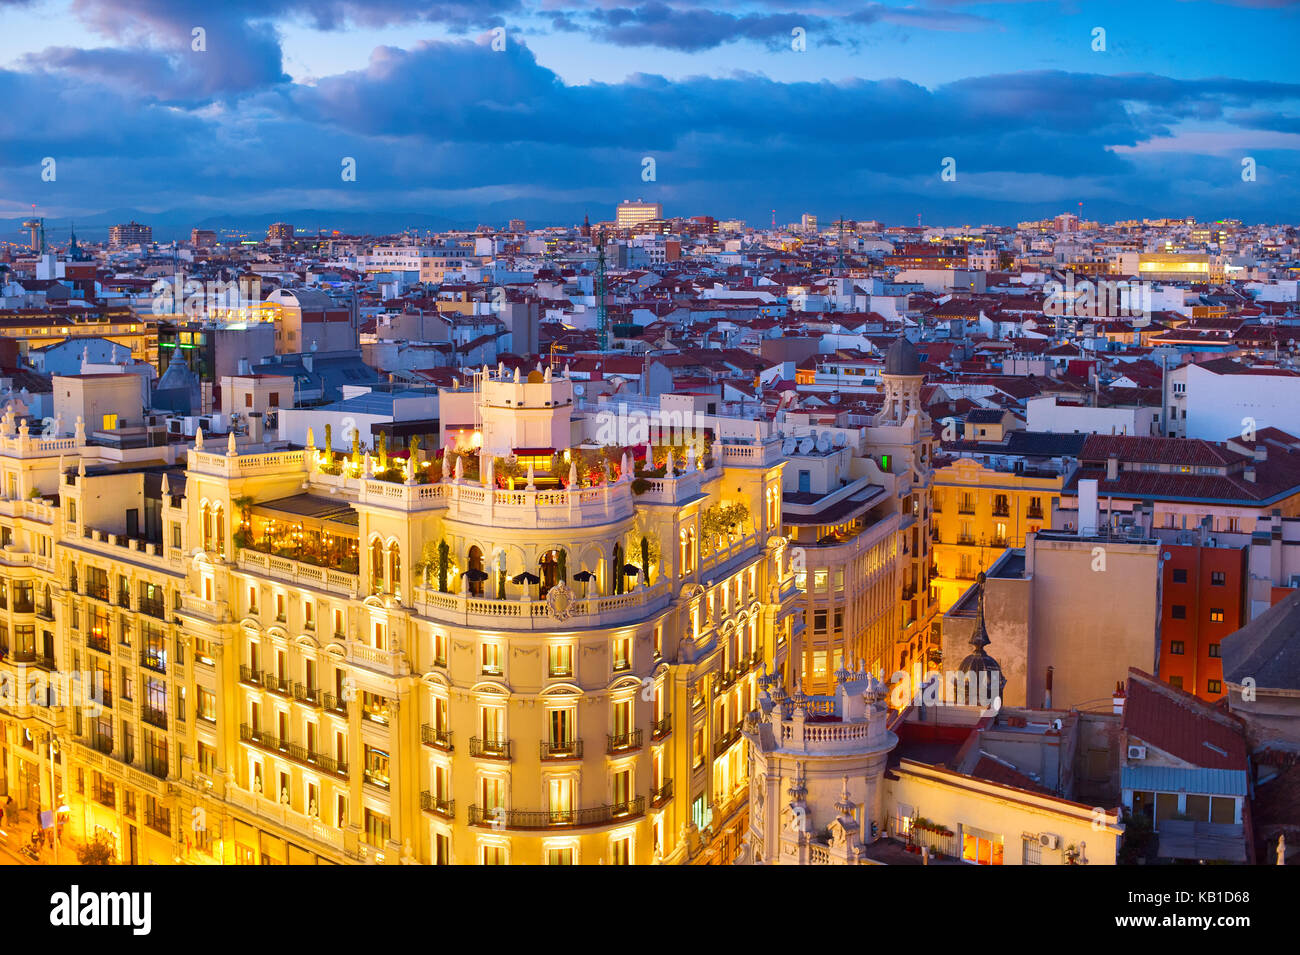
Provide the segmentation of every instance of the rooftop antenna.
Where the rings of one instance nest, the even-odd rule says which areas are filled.
[[[776,228],[776,222],[775,209],[771,209],[771,227],[774,231]]]
[[[596,283],[598,336],[600,353],[608,353],[608,316],[606,302],[606,268],[605,233],[602,228],[598,234],[598,249]]]
[[[922,222],[922,213],[918,211],[917,216],[917,225],[920,229]]]
[[[838,224],[837,257],[837,270],[842,276],[844,267],[844,256],[843,252],[844,234],[844,220],[841,213]]]

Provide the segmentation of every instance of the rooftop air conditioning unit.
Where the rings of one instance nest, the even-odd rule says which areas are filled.
[[[1060,839],[1059,835],[1048,833],[1041,833],[1039,836],[1039,842],[1041,847],[1051,850],[1059,849]]]
[[[1146,759],[1146,747],[1141,745],[1129,745],[1127,748],[1127,755],[1128,759]]]

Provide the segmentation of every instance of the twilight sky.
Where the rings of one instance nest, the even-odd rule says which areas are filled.
[[[1300,220],[1300,74],[1293,51],[1300,36],[1300,3],[1293,0],[1192,0],[816,2],[800,9],[785,0],[715,0],[706,4],[653,0],[372,0],[0,0],[0,217],[87,215],[120,209],[239,218],[303,210],[411,212],[473,222],[523,215],[534,225],[610,217],[618,199],[639,196],[664,202],[666,214],[698,214],[789,222],[801,213],[944,224],[1009,222],[1083,208],[1085,218],[1183,214],[1275,222]],[[356,181],[340,177],[343,157],[356,159]],[[940,178],[944,157],[955,159],[956,181]],[[55,159],[55,181],[41,180],[45,156]],[[1244,157],[1254,159],[1255,182],[1242,181]],[[192,50],[194,28],[205,30],[206,50]],[[642,181],[645,157],[654,158],[655,181]]]

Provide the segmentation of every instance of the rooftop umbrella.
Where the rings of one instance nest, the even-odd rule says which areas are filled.
[[[628,564],[624,564],[622,569],[625,576],[639,576],[640,570],[636,565]]]
[[[586,583],[596,578],[593,572],[587,570],[583,570],[573,575],[573,580]]]
[[[479,569],[471,568],[465,572],[465,577],[471,581],[476,582],[486,581],[489,577],[489,574]]]
[[[536,584],[540,583],[540,577],[530,572],[525,571],[512,578],[512,582],[516,584]]]

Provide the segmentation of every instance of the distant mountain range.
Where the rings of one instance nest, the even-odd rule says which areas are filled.
[[[581,223],[585,213],[594,221],[613,219],[615,203],[609,201],[581,202],[521,198],[429,212],[424,211],[295,209],[271,213],[237,213],[207,209],[175,209],[162,212],[146,212],[130,207],[77,216],[45,218],[47,241],[63,246],[74,226],[79,238],[94,242],[107,241],[109,226],[134,220],[152,227],[155,241],[187,240],[193,228],[211,229],[221,234],[247,234],[251,237],[262,237],[272,222],[289,222],[302,234],[338,231],[345,234],[388,235],[410,230],[435,232],[474,228],[480,224],[503,228],[511,218],[524,218],[530,228]],[[925,225],[963,226],[996,223],[1007,225],[1046,218],[1074,210],[1039,204],[973,200],[960,219],[939,211],[921,217]],[[904,207],[926,209],[926,200],[919,197],[863,197],[853,209],[843,209],[846,218],[878,219],[892,225],[916,225],[916,212],[906,213]],[[1085,207],[1085,217],[1107,222],[1151,217],[1151,212],[1138,205],[1112,201]],[[684,208],[665,208],[666,215],[710,214],[720,219],[738,217],[760,227],[768,225],[770,212],[748,216],[725,210],[710,209],[706,203]],[[21,226],[26,217],[0,219],[0,241],[26,243],[28,234]],[[778,225],[798,220],[797,210],[816,212],[817,203],[780,211]],[[824,229],[842,213],[817,213]],[[1230,215],[1230,209],[1219,215],[1200,217],[1204,222]],[[1184,215],[1183,210],[1170,210],[1169,217]]]

